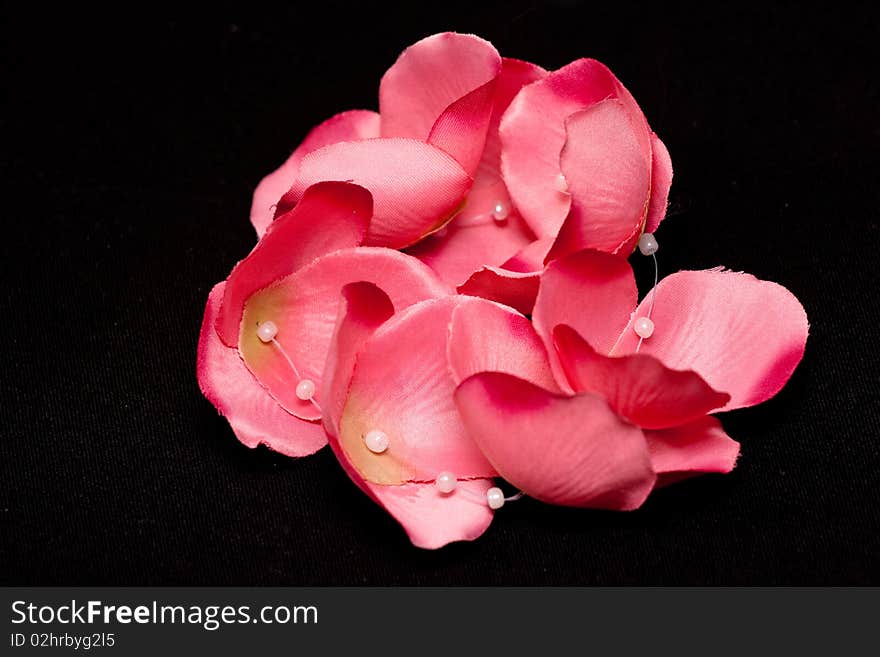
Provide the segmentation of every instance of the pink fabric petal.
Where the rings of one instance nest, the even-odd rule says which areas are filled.
[[[302,142],[279,168],[262,179],[255,190],[250,213],[250,219],[260,238],[275,216],[275,207],[281,197],[289,190],[296,178],[301,160],[306,154],[324,146],[343,141],[353,141],[379,137],[380,121],[378,113],[366,110],[350,110],[336,115],[313,128]]]
[[[599,62],[589,59],[580,59],[551,73],[544,78],[523,88],[513,101],[501,120],[500,133],[502,148],[501,164],[505,182],[520,213],[539,237],[555,237],[569,211],[570,195],[559,184],[561,152],[566,141],[565,121],[570,115],[605,99],[619,96],[619,84],[609,70]]]
[[[484,267],[472,275],[464,284],[458,286],[457,291],[462,294],[485,298],[511,307],[526,315],[531,314],[539,288],[540,276],[539,272],[529,273],[522,273],[509,271],[502,268],[490,267]]]
[[[297,200],[309,186],[321,180],[347,180],[363,186],[373,194],[373,215],[365,241],[366,245],[402,248],[414,243],[446,223],[462,204],[472,181],[456,160],[438,148],[417,140],[394,138],[339,143],[324,147],[305,156],[301,163],[297,180],[279,203],[280,209]]]
[[[293,272],[317,258],[329,252],[358,245],[366,233],[372,212],[372,200],[368,191],[359,186],[341,182],[323,182],[304,190],[296,206],[272,223],[271,227],[248,256],[237,264],[228,278],[224,296],[217,319],[217,332],[228,347],[237,345],[244,302],[255,291]]]
[[[346,472],[363,491],[393,516],[404,527],[415,546],[432,549],[459,540],[471,540],[482,534],[491,522],[492,514],[487,505],[480,502],[492,481],[482,479],[459,482],[459,489],[470,491],[471,496],[460,490],[452,495],[442,495],[432,483],[409,483],[391,486],[378,485],[366,481],[354,467],[339,443],[338,420],[345,402],[356,356],[366,341],[389,316],[393,309],[387,296],[376,287],[368,283],[360,282],[345,286],[334,338],[334,344],[328,356],[324,414],[330,445]]]
[[[329,443],[343,468],[355,484],[399,522],[415,546],[426,549],[437,549],[452,542],[474,540],[484,533],[493,519],[493,511],[482,501],[493,484],[491,479],[476,479],[459,481],[456,491],[448,496],[439,492],[433,482],[410,482],[398,485],[381,485],[366,481],[352,464],[335,435],[329,435]]]
[[[544,345],[527,318],[509,308],[492,302],[474,298],[460,304],[453,310],[447,351],[449,364],[455,385],[474,374],[487,371],[508,373],[552,391],[560,391],[552,374]]]
[[[363,478],[373,483],[394,485],[413,481],[432,482],[441,471],[451,471],[461,478],[490,477],[496,474],[464,429],[453,402],[454,385],[447,361],[447,342],[452,312],[458,304],[467,302],[467,297],[451,296],[420,303],[397,314],[377,331],[365,344],[358,357],[340,424],[340,443],[348,458]],[[364,438],[372,430],[383,431],[391,443],[386,451],[376,454],[367,449]]]
[[[496,81],[492,115],[479,169],[475,180],[484,184],[492,184],[502,179],[501,170],[501,154],[502,146],[500,134],[501,120],[508,107],[523,87],[547,76],[547,70],[529,62],[510,58],[503,58],[501,72]]]
[[[647,440],[653,468],[658,474],[658,485],[664,485],[691,476],[703,473],[729,473],[734,467],[739,454],[740,445],[726,434],[718,420],[708,416],[685,425],[657,431],[646,430],[644,433]]]
[[[616,413],[639,427],[650,429],[659,429],[677,426],[704,417],[707,413],[723,407],[730,399],[729,395],[715,391],[694,372],[669,369],[652,356],[641,354],[619,357],[610,357],[599,354],[571,327],[559,324],[553,331],[554,343],[564,370],[573,389],[579,392],[590,392],[601,396]]]
[[[673,172],[671,158],[666,147],[656,134],[651,133],[652,151],[652,183],[650,203],[645,226],[645,232],[655,232],[666,215],[670,187],[672,182]]]
[[[343,287],[352,282],[366,281],[379,287],[390,299],[397,311],[425,299],[447,295],[451,292],[427,267],[414,258],[389,249],[360,247],[336,252],[322,257],[291,275],[252,295],[246,303],[239,340],[239,349],[247,366],[284,408],[304,419],[319,419],[321,414],[311,403],[300,400],[295,393],[297,381],[291,362],[301,377],[312,380],[316,385],[316,400],[320,406],[324,367],[333,334],[341,300],[340,293]],[[277,340],[284,352],[274,344],[261,342],[255,330],[264,321],[273,321],[278,328]]]
[[[629,510],[639,507],[651,491],[656,478],[651,466],[647,445],[641,430],[619,419],[601,398],[590,394],[567,397],[553,394],[518,378],[502,373],[482,373],[471,377],[459,385],[455,397],[462,419],[473,437],[500,475],[529,495],[545,502],[568,506]]]
[[[496,79],[492,80],[470,92],[450,105],[439,117],[430,132],[427,142],[452,155],[469,175],[474,175],[480,163],[492,110]]]
[[[534,241],[527,245],[520,251],[503,264],[504,269],[516,272],[527,273],[539,273],[543,271],[546,257],[554,241],[554,238],[543,238]]]
[[[494,188],[484,185],[473,189],[469,196],[466,208],[440,231],[423,240],[407,251],[429,265],[444,281],[454,286],[461,285],[475,272],[485,266],[499,266],[532,242],[534,237],[529,227],[519,216],[512,214],[503,222],[497,222],[493,219],[492,210],[498,202],[509,204],[506,190],[498,180]]]
[[[551,364],[559,382],[565,387],[567,381],[552,341],[552,329],[561,323],[571,326],[600,353],[608,353],[629,320],[638,298],[635,280],[630,266],[624,258],[597,251],[586,250],[573,254],[549,264],[543,274],[533,313],[533,321],[538,334],[542,337],[550,355]]]
[[[645,150],[636,130],[644,128],[633,122],[622,102],[612,98],[597,103],[585,110],[571,115],[566,122],[567,140],[561,155],[561,165],[571,196],[571,208],[549,257],[555,258],[586,248],[615,253],[641,231],[647,213],[651,187],[651,150]]]
[[[653,355],[670,368],[696,371],[712,388],[730,393],[731,399],[723,411],[757,404],[775,395],[790,377],[803,355],[809,326],[805,310],[791,292],[776,283],[760,280],[748,274],[716,270],[684,271],[669,276],[659,282],[652,319],[655,327],[652,337],[643,342],[640,353]],[[632,353],[639,341],[629,323],[611,354],[618,355]],[[651,300],[649,294],[633,316],[633,320],[646,314]]]
[[[501,73],[496,80],[492,114],[485,143],[467,203],[458,215],[447,225],[446,230],[436,233],[413,247],[410,252],[431,266],[443,280],[453,285],[460,285],[482,266],[499,266],[534,240],[533,232],[511,206],[510,198],[500,174],[500,141],[498,129],[502,114],[518,91],[525,85],[546,75],[544,70],[530,63],[504,58]],[[498,203],[510,209],[506,221],[494,221],[493,211]]]
[[[490,43],[476,36],[446,32],[428,37],[407,48],[381,79],[379,94],[382,137],[404,137],[429,141],[457,159],[469,174],[473,174],[480,159],[492,110],[495,81],[501,70],[501,58]]]
[[[486,492],[495,484],[487,479],[459,481],[456,491],[449,495],[441,494],[433,483],[410,483],[393,486],[386,486],[370,483],[366,484],[382,506],[402,525],[414,546],[426,549],[436,549],[456,541],[471,541],[482,535],[491,523],[494,514],[485,502]]]
[[[377,329],[395,313],[392,301],[381,289],[370,283],[364,282],[355,282],[344,286],[341,292],[342,300],[324,371],[322,390],[322,415],[324,423],[328,426],[328,432],[338,435],[338,422],[344,406],[357,355],[365,342]]]
[[[261,444],[288,456],[305,456],[313,453],[325,445],[327,441],[322,425],[297,419],[278,405],[247,369],[241,360],[236,349],[225,346],[219,338],[214,327],[226,283],[218,283],[209,294],[200,334],[197,361],[197,376],[200,388],[205,396],[229,422],[238,439],[247,446],[253,448]]]

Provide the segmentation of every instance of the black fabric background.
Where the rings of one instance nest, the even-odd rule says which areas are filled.
[[[2,161],[2,347],[0,351],[0,582],[18,584],[880,584],[880,413],[878,409],[878,146],[877,15],[868,5],[819,9],[710,3],[698,8],[582,2],[359,6],[324,0],[315,8],[212,10],[186,16],[157,9],[84,10],[4,9],[5,146]],[[659,230],[661,273],[723,265],[782,283],[799,296],[813,322],[806,357],[785,390],[768,404],[723,416],[725,428],[744,445],[740,465],[731,476],[706,476],[659,492],[638,512],[622,514],[552,508],[527,499],[503,509],[482,539],[430,553],[413,548],[397,525],[353,486],[327,449],[301,461],[243,447],[198,390],[194,370],[197,336],[207,292],[254,244],[248,213],[252,190],[262,175],[278,165],[312,125],[345,108],[375,108],[379,77],[407,44],[442,29],[477,32],[504,53],[555,68],[582,55],[608,63],[636,97],[673,156],[672,215]],[[650,262],[633,258],[641,284],[648,283]]]

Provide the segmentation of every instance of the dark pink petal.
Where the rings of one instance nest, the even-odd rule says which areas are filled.
[[[496,79],[492,79],[451,104],[439,117],[431,130],[427,140],[430,144],[452,155],[469,175],[473,176],[477,170],[481,160],[492,110]]]
[[[489,301],[474,298],[458,305],[453,312],[448,345],[448,359],[455,385],[474,374],[487,371],[508,373],[552,391],[560,391],[552,374],[544,345],[527,318],[511,309]]]
[[[504,179],[516,207],[538,236],[555,238],[569,210],[571,200],[564,185],[560,185],[560,156],[566,141],[565,121],[571,115],[605,99],[619,97],[621,86],[608,69],[599,62],[589,59],[580,59],[551,73],[542,79],[523,88],[512,102],[501,120],[500,133],[502,148],[501,162]]]
[[[653,132],[651,136],[652,152],[652,182],[650,203],[645,226],[645,232],[654,232],[659,226],[666,214],[670,187],[672,182],[673,172],[671,159],[668,151],[663,143]]]
[[[542,238],[532,242],[526,246],[502,265],[504,269],[516,272],[527,273],[539,273],[543,271],[546,258],[554,240],[553,238]]]
[[[694,372],[669,369],[652,356],[641,354],[619,357],[610,357],[599,354],[569,326],[559,325],[554,329],[553,336],[558,356],[572,388],[578,392],[590,392],[601,396],[616,413],[639,427],[650,429],[660,429],[681,425],[704,416],[711,411],[721,408],[730,400],[729,394],[716,392]]]
[[[288,456],[304,456],[314,453],[328,442],[321,424],[300,420],[281,408],[246,368],[236,349],[225,346],[219,338],[214,327],[225,283],[218,283],[209,294],[200,334],[197,361],[197,376],[200,388],[206,397],[229,422],[238,439],[247,446],[253,448],[261,444]]]
[[[662,430],[644,430],[647,441],[653,467],[658,474],[658,486],[701,473],[728,473],[734,468],[741,446],[726,434],[717,419],[708,416],[685,425]]]
[[[453,285],[461,285],[472,274],[483,266],[499,266],[535,239],[532,231],[511,206],[510,198],[500,174],[500,142],[498,128],[502,114],[512,99],[523,86],[547,74],[544,70],[532,64],[516,60],[504,59],[501,73],[496,80],[492,114],[485,143],[467,203],[458,215],[441,231],[414,246],[410,252],[424,261],[445,281]],[[493,212],[498,204],[510,210],[506,221],[494,221]]]
[[[323,421],[328,427],[328,432],[338,435],[338,422],[344,406],[357,355],[365,342],[379,327],[394,314],[394,306],[389,297],[379,288],[369,282],[355,282],[344,286],[341,291],[342,299],[333,336],[325,365],[321,396]]]
[[[790,377],[803,355],[809,326],[805,311],[791,292],[776,283],[760,280],[748,274],[716,270],[678,272],[659,282],[652,319],[655,327],[652,337],[643,342],[640,353],[653,355],[671,369],[696,371],[712,388],[730,393],[731,399],[723,410],[755,405],[775,395]],[[630,321],[611,355],[632,354],[638,342]],[[649,292],[631,320],[646,315],[651,301]]]
[[[291,366],[291,362],[301,378],[313,380],[319,393],[314,396],[320,406],[324,369],[333,334],[341,300],[341,289],[350,283],[364,281],[374,284],[387,294],[397,311],[423,300],[446,295],[451,292],[427,267],[416,259],[389,249],[360,247],[335,252],[322,257],[287,277],[255,293],[247,301],[241,325],[239,350],[247,366],[284,408],[304,419],[319,419],[322,414],[310,403],[301,400],[294,394],[298,379]],[[284,352],[274,344],[261,342],[255,329],[265,321],[273,321],[278,329],[277,340]]]
[[[566,121],[567,139],[561,155],[561,167],[567,181],[571,200],[571,208],[549,257],[556,258],[586,248],[615,253],[642,230],[647,212],[651,187],[651,150],[644,150],[637,130],[645,128],[633,122],[621,101],[612,98],[600,102],[570,116]]]
[[[392,138],[337,143],[312,152],[303,158],[296,182],[279,203],[280,209],[297,200],[309,186],[321,180],[342,180],[354,182],[368,189],[373,195],[373,215],[364,244],[403,249],[445,224],[463,203],[472,181],[456,160],[441,150],[421,141],[410,139]]]
[[[379,137],[380,122],[378,113],[366,110],[350,110],[336,115],[313,128],[298,147],[280,167],[262,179],[255,190],[250,213],[250,219],[260,238],[275,215],[275,207],[281,197],[289,190],[296,178],[301,159],[310,152],[327,145],[344,141],[353,141]]]
[[[458,286],[457,291],[462,294],[485,298],[511,307],[524,314],[531,314],[539,288],[540,276],[539,272],[529,273],[520,273],[494,267],[484,267],[472,275],[464,284]]]
[[[237,345],[244,302],[255,291],[293,272],[324,254],[360,244],[367,230],[373,207],[370,193],[360,186],[342,182],[323,182],[303,190],[296,206],[275,220],[266,234],[247,257],[238,263],[228,278],[224,296],[217,319],[217,332],[228,347]]]
[[[500,475],[530,496],[549,503],[570,506],[628,510],[638,508],[650,492],[655,481],[646,442],[641,430],[619,419],[601,398],[590,394],[582,394],[571,397],[556,395],[510,375],[499,373],[483,373],[470,377],[459,385],[455,397],[461,416],[471,435]]]
[[[381,79],[379,94],[382,137],[404,137],[427,141],[441,148],[457,159],[468,173],[474,174],[485,140],[493,105],[495,81],[501,70],[501,57],[490,43],[476,36],[446,32],[428,37],[407,48]]]
[[[373,334],[359,354],[352,378],[347,401],[340,422],[339,441],[348,458],[364,479],[373,483],[394,485],[413,481],[432,482],[440,472],[449,471],[461,478],[490,477],[496,474],[464,429],[453,402],[454,384],[447,360],[447,342],[452,312],[456,306],[467,301],[467,297],[452,296],[420,303],[398,313]],[[366,448],[364,437],[373,430],[385,432],[391,445],[379,455]]]
[[[561,323],[571,326],[600,353],[608,353],[629,320],[638,298],[635,280],[630,266],[624,258],[601,252],[588,250],[575,253],[550,263],[542,274],[540,286],[532,316],[535,328],[544,341],[550,355],[551,364],[559,382],[564,385],[566,379],[552,341],[552,329]]]
[[[492,115],[480,166],[475,179],[491,183],[501,179],[501,156],[502,146],[500,134],[500,126],[503,116],[510,104],[523,87],[547,76],[547,70],[529,62],[510,58],[503,58],[501,72],[496,81]]]

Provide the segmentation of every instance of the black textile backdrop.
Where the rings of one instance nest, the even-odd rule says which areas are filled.
[[[718,2],[686,11],[658,3],[483,3],[360,7],[322,0],[317,9],[207,11],[191,16],[125,8],[114,12],[5,9],[4,29],[7,144],[2,157],[2,348],[0,352],[0,582],[19,584],[879,584],[880,570],[877,272],[880,140],[876,41],[880,25],[869,5],[808,10],[791,5],[747,8]],[[198,390],[193,366],[205,295],[254,244],[248,217],[252,189],[261,177],[281,162],[312,125],[345,108],[376,108],[379,77],[407,44],[444,29],[479,33],[506,54],[555,68],[583,55],[605,61],[629,88],[672,153],[675,170],[671,216],[659,231],[661,273],[723,265],[784,284],[800,298],[813,324],[805,359],[784,391],[765,405],[724,415],[724,426],[743,446],[740,464],[730,476],[707,476],[659,491],[636,513],[613,513],[552,508],[527,499],[503,509],[482,539],[430,553],[413,548],[397,525],[350,482],[327,449],[301,461],[243,447]],[[643,292],[650,277],[650,261],[633,258]]]

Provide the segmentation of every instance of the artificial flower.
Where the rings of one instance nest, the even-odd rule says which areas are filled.
[[[289,456],[309,455],[327,443],[320,421],[320,391],[306,400],[296,391],[299,380],[309,381],[317,392],[321,390],[323,371],[338,310],[340,288],[352,281],[369,281],[381,285],[399,309],[428,298],[448,295],[450,291],[426,266],[414,258],[390,249],[360,246],[368,230],[372,214],[372,198],[366,190],[350,183],[324,182],[310,187],[296,206],[275,220],[250,254],[235,267],[227,279],[211,290],[201,331],[197,364],[198,381],[205,395],[229,421],[240,441],[252,447],[262,443]],[[263,342],[257,330],[267,321],[277,328],[276,342]]]
[[[638,508],[655,486],[702,472],[730,472],[740,449],[709,413],[756,405],[773,396],[785,384],[803,355],[808,329],[807,318],[798,300],[784,287],[743,274],[717,270],[682,272],[665,277],[637,309],[635,281],[627,261],[616,256],[586,249],[553,262],[542,275],[533,316],[534,334],[515,339],[535,344],[538,335],[543,346],[519,371],[500,372],[492,366],[461,381],[456,391],[456,404],[468,432],[501,476],[531,496],[555,504],[624,510]],[[654,335],[641,343],[632,326],[654,302]],[[535,378],[533,360],[544,358],[554,374],[555,387]],[[482,347],[510,339],[509,332],[485,337]],[[460,316],[472,326],[497,326],[485,318]],[[453,341],[463,333],[452,328]]]
[[[704,472],[729,472],[740,451],[713,414],[760,403],[780,390],[801,360],[809,326],[803,308],[786,288],[739,273],[716,270],[671,274],[639,303],[633,273],[625,258],[664,218],[673,171],[668,152],[623,84],[601,63],[583,58],[550,73],[528,62],[501,57],[491,44],[473,35],[443,33],[424,39],[405,50],[379,83],[379,112],[352,109],[316,126],[282,166],[259,183],[250,215],[260,241],[209,294],[199,342],[197,374],[201,389],[248,447],[262,444],[292,457],[310,454],[328,443],[351,480],[401,524],[415,546],[430,548],[481,536],[506,498],[493,482],[499,476],[528,496],[551,504],[620,510],[637,509],[656,487]]]
[[[352,110],[336,115],[314,128],[281,166],[261,182],[254,195],[250,218],[260,236],[273,219],[296,203],[307,186],[322,180],[350,180],[372,192],[376,210],[365,244],[408,249],[427,264],[447,283],[490,298],[519,298],[518,307],[526,307],[535,279],[545,260],[585,247],[627,254],[643,229],[654,230],[664,215],[672,173],[668,154],[631,95],[603,64],[584,58],[550,73],[536,64],[500,56],[491,44],[473,35],[441,32],[408,47],[384,75],[379,86],[379,112]],[[540,263],[525,271],[519,261],[540,252]]]

